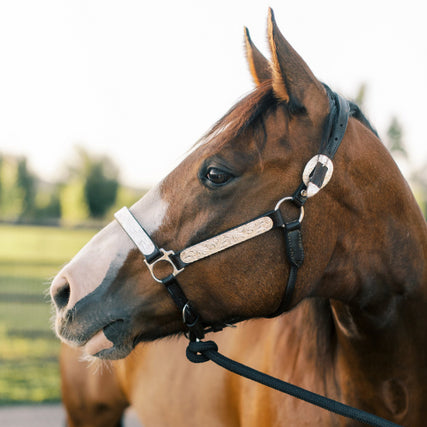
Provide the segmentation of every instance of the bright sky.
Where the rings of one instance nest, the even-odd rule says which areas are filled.
[[[120,167],[122,181],[139,186],[156,183],[175,165],[198,138],[243,95],[250,91],[252,86],[243,51],[243,25],[248,27],[254,41],[267,57],[266,26],[268,6],[274,7],[277,22],[283,33],[310,66],[317,77],[342,94],[353,97],[363,81],[368,85],[365,112],[383,137],[392,117],[396,115],[402,123],[412,162],[421,165],[427,161],[426,103],[427,97],[427,29],[424,3],[418,0],[360,0],[356,2],[337,0],[314,0],[296,1],[278,0],[150,1],[132,0],[4,0],[0,4],[0,152],[27,155],[33,171],[45,178],[53,179],[59,176],[74,153],[73,146],[79,143],[92,152],[111,156]]]

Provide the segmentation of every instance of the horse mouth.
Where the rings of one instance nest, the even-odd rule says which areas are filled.
[[[128,328],[127,322],[121,319],[119,319],[110,323],[104,327],[89,339],[84,346],[84,350],[88,355],[103,359],[108,359],[112,360],[124,358],[133,350],[133,339],[126,332]]]
[[[132,350],[134,346],[134,338],[129,335],[128,322],[122,319],[118,319],[109,323],[105,326],[94,333],[88,338],[83,338],[83,339],[70,336],[69,330],[68,332],[66,327],[58,334],[61,339],[70,345],[81,347],[86,355],[104,359],[114,360],[126,357]]]
[[[102,351],[110,349],[114,347],[114,343],[107,338],[105,334],[103,328],[91,338],[84,346],[84,350],[87,355],[91,356],[95,356]]]

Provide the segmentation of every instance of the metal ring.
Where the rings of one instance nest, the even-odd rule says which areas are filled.
[[[193,327],[198,323],[200,317],[196,312],[195,314],[192,310],[190,301],[187,301],[182,310],[182,316],[183,322],[188,328],[192,328]],[[189,325],[187,318],[187,313],[192,314],[194,317],[195,315],[195,320],[191,323]]]
[[[281,204],[286,201],[294,201],[294,199],[292,196],[288,196],[279,200],[276,205],[274,209],[276,211],[280,208]],[[301,223],[303,221],[304,215],[304,207],[302,206],[300,206],[300,215],[298,221]]]

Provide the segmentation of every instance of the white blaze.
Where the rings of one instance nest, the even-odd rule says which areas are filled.
[[[160,184],[151,190],[141,199],[133,205],[130,209],[138,220],[143,228],[150,234],[151,234],[158,230],[162,224],[168,208],[168,203],[161,198],[160,189]]]

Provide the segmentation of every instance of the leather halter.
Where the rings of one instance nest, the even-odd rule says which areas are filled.
[[[289,309],[297,277],[297,272],[304,259],[304,254],[301,231],[301,225],[304,215],[304,205],[308,198],[313,196],[329,182],[333,172],[333,165],[332,160],[345,134],[350,113],[350,105],[345,99],[333,92],[325,85],[329,99],[330,111],[325,123],[320,152],[306,164],[303,174],[302,182],[293,195],[280,199],[273,210],[229,230],[177,252],[169,251],[159,248],[129,210],[125,207],[119,210],[115,215],[116,219],[143,255],[147,266],[154,280],[164,285],[182,314],[183,321],[189,332],[191,340],[202,339],[207,331],[218,331],[242,319],[233,319],[228,323],[209,325],[202,320],[199,315],[185,295],[176,278],[186,267],[195,262],[265,233],[275,228],[281,228],[284,233],[287,259],[290,265],[290,270],[286,289],[279,307],[270,317],[274,317]],[[281,213],[280,208],[283,203],[292,203],[300,209],[299,217],[291,221],[286,222]],[[157,277],[155,267],[160,262],[170,264],[171,273],[164,277]]]

